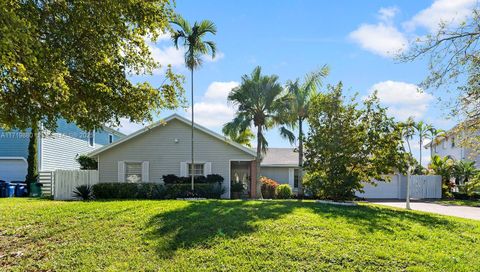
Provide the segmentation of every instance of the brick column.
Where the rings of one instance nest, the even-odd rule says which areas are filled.
[[[251,182],[250,185],[250,196],[252,199],[256,199],[257,179],[256,174],[257,176],[256,162],[254,159],[252,162],[251,160],[250,171]]]

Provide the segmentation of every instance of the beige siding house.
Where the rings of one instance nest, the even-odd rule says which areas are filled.
[[[190,135],[191,131],[190,120],[175,114],[167,118],[138,131],[116,142],[93,151],[89,155],[96,158],[98,162],[99,178],[100,182],[152,182],[163,183],[162,176],[170,174],[181,176],[189,176],[192,170],[191,163]],[[218,174],[224,177],[224,183],[225,191],[224,198],[230,198],[230,188],[231,180],[235,178],[245,182],[246,187],[250,188],[255,176],[255,151],[232,141],[202,126],[195,124],[195,156],[194,175]],[[253,198],[253,192],[248,191]]]

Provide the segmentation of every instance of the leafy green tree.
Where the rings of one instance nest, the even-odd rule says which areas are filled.
[[[337,86],[328,86],[329,93],[323,94],[317,94],[312,97],[308,119],[310,130],[305,143],[306,148],[305,157],[305,169],[307,173],[304,184],[316,197],[337,200],[348,200],[353,199],[356,191],[362,191],[363,183],[375,184],[374,180],[385,181],[389,178],[384,175],[392,173],[397,169],[401,172],[405,172],[408,165],[408,156],[402,145],[403,138],[398,124],[386,114],[386,109],[381,107],[375,94],[364,101],[361,109],[353,100],[346,102],[342,94],[343,87],[340,82]]]
[[[26,1],[6,0],[0,2],[0,113],[0,125],[7,129],[17,128],[23,130],[38,124],[54,132],[59,118],[75,123],[85,130],[91,130],[104,124],[118,125],[121,118],[126,118],[134,122],[148,121],[162,109],[172,109],[178,105],[182,92],[182,77],[173,73],[170,69],[166,69],[164,84],[156,88],[145,82],[134,84],[129,79],[130,75],[150,73],[160,66],[152,57],[145,40],[148,35],[154,40],[161,34],[169,30],[169,21],[175,17],[173,7],[169,0],[138,1],[134,0],[116,1],[111,0],[99,1]]]
[[[287,119],[289,120],[287,125],[291,129],[298,129],[298,134],[296,138],[298,141],[298,154],[299,176],[299,180],[301,181],[303,177],[303,170],[304,152],[303,148],[304,136],[304,124],[307,120],[310,106],[310,99],[317,93],[318,89],[321,85],[321,80],[327,76],[329,72],[328,66],[324,66],[317,71],[311,73],[306,76],[302,83],[299,78],[294,81],[288,81],[286,87],[288,94],[288,103],[284,110]],[[303,187],[302,182],[299,182],[299,195],[303,195]]]
[[[257,178],[256,195],[260,195],[259,183],[261,170],[260,165],[263,155],[266,151],[268,146],[268,142],[264,134],[268,130],[278,125],[285,123],[280,113],[285,104],[282,87],[278,81],[278,76],[274,75],[268,76],[261,74],[261,67],[256,67],[251,74],[242,76],[242,80],[241,85],[233,89],[228,96],[228,101],[238,107],[234,119],[224,125],[223,130],[225,134],[237,133],[253,127],[256,127],[257,153],[256,167],[257,169]],[[291,134],[286,137],[294,138]]]
[[[233,141],[246,146],[250,148],[252,148],[251,141],[256,137],[250,128],[248,128],[240,132],[236,131],[229,131],[229,133],[224,129],[223,128],[223,133],[227,136]]]
[[[172,39],[177,49],[178,49],[180,44],[186,48],[185,57],[185,63],[188,69],[190,69],[191,75],[191,163],[193,168],[194,162],[194,70],[198,69],[202,64],[202,57],[207,54],[210,54],[214,59],[216,52],[216,44],[212,41],[204,41],[205,36],[209,34],[215,35],[217,31],[215,24],[207,19],[200,22],[194,22],[193,28],[186,20],[179,16],[171,22],[180,28],[172,33]],[[194,174],[191,177],[191,189],[194,190]]]

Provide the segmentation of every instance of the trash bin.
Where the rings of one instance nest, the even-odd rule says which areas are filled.
[[[6,197],[7,182],[3,180],[0,180],[0,197]]]
[[[6,188],[5,193],[6,191],[6,197],[14,197],[15,193],[15,190],[16,186],[14,184],[6,183]]]
[[[33,197],[41,197],[42,192],[41,189],[42,184],[37,182],[35,183],[30,183],[30,196]]]
[[[11,180],[10,185],[16,186],[15,187],[14,193],[15,197],[23,197],[27,195],[27,191],[26,184],[24,181],[12,181]]]

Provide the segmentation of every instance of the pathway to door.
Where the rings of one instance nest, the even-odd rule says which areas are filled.
[[[444,205],[426,202],[411,202],[410,206],[412,210],[415,210],[440,214],[443,215],[453,216],[470,219],[480,220],[480,207],[455,206],[453,205]],[[399,208],[405,208],[406,204],[403,200],[398,202],[371,202],[376,204],[389,206]]]

